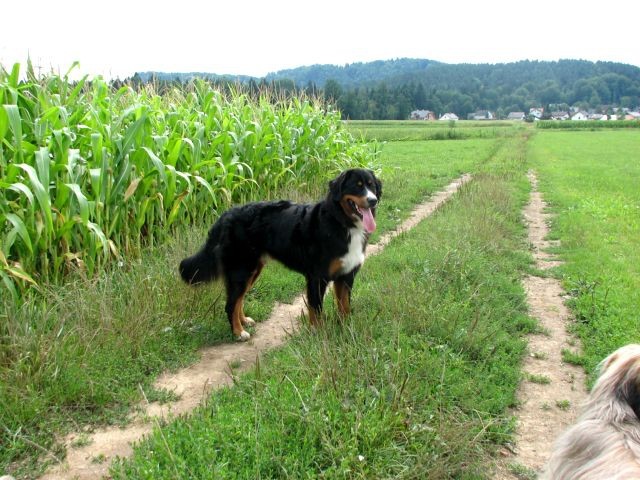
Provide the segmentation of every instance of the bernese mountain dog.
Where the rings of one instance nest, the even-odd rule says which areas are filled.
[[[195,255],[181,261],[179,268],[182,279],[189,284],[197,284],[223,277],[226,289],[226,312],[235,340],[246,341],[251,336],[243,327],[255,324],[251,317],[246,317],[243,310],[243,298],[256,280],[269,257],[276,259],[289,268],[305,275],[310,324],[316,325],[321,314],[323,299],[329,282],[333,281],[338,310],[341,318],[349,314],[351,293],[355,277],[365,258],[364,254],[369,236],[375,229],[376,207],[382,193],[382,184],[370,169],[351,169],[343,172],[330,182],[328,194],[324,200],[314,204],[299,204],[288,201],[253,202],[227,210],[210,229],[206,243]]]

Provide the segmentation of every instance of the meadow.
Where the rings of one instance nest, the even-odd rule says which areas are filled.
[[[234,386],[217,391],[192,416],[166,424],[136,448],[135,456],[112,467],[113,478],[481,478],[490,474],[494,450],[508,440],[514,426],[506,408],[513,406],[520,376],[518,365],[525,348],[522,336],[536,327],[527,316],[523,290],[517,280],[530,262],[519,213],[529,191],[523,169],[525,139],[516,135],[498,146],[484,140],[456,141],[449,152],[468,151],[465,164],[447,163],[438,141],[401,148],[395,144],[385,146],[381,160],[384,170],[413,157],[412,174],[385,177],[385,194],[402,195],[408,179],[424,178],[429,170],[448,168],[453,173],[462,166],[475,173],[476,179],[438,213],[413,230],[395,239],[380,255],[366,261],[354,293],[354,314],[344,326],[340,326],[330,299],[325,302],[329,321],[323,331],[311,332],[305,327],[284,347],[265,356],[251,373],[237,377]],[[381,213],[395,207],[381,204]]]
[[[368,164],[384,175],[386,207],[380,208],[379,231],[383,233],[409,214],[410,207],[463,172],[490,159],[497,146],[491,139],[460,140],[454,147],[436,143],[425,155],[423,142],[397,152],[398,163],[378,161],[378,145],[357,143],[333,112],[324,111],[318,102],[261,97],[255,101],[239,93],[225,96],[203,82],[160,95],[150,88],[138,92],[126,87],[113,92],[100,79],[73,84],[56,75],[37,80],[29,70],[27,82],[20,82],[18,66],[1,76],[0,144],[3,230],[0,275],[3,281],[0,364],[0,434],[3,446],[0,456],[0,469],[31,477],[53,458],[64,457],[57,436],[84,425],[121,423],[142,395],[153,402],[172,398],[171,392],[156,391],[151,384],[158,373],[195,361],[199,347],[230,340],[220,304],[221,288],[191,289],[179,285],[175,268],[181,258],[199,247],[211,222],[225,207],[251,199],[290,196],[297,200],[320,199],[328,179],[345,166]],[[273,264],[248,298],[247,310],[258,319],[265,319],[276,300],[287,301],[302,290],[302,279]],[[421,168],[410,166],[419,158]]]
[[[267,356],[253,373],[239,378],[233,388],[217,392],[191,417],[164,426],[137,448],[135,456],[112,467],[114,478],[162,478],[215,475],[232,478],[280,477],[288,478],[491,478],[496,449],[510,440],[514,422],[507,409],[516,406],[515,391],[522,376],[518,366],[525,349],[521,336],[538,328],[528,316],[518,278],[532,267],[524,239],[520,212],[529,188],[523,173],[529,168],[538,170],[541,188],[556,215],[551,232],[563,245],[557,252],[567,263],[552,273],[563,277],[576,318],[574,328],[584,343],[584,356],[566,359],[583,364],[593,378],[597,362],[620,345],[638,340],[637,295],[638,208],[636,158],[639,137],[633,132],[588,132],[519,134],[487,144],[488,154],[482,161],[464,166],[475,173],[475,180],[433,217],[391,243],[383,253],[367,262],[351,325],[346,328],[329,328],[318,336],[296,336],[286,347]],[[391,142],[384,147],[381,162],[389,174],[405,160],[414,168],[398,179],[414,178],[425,165],[418,158],[437,158],[440,142]],[[481,145],[471,140],[471,149]]]
[[[540,188],[548,202],[554,216],[551,230],[553,238],[562,242],[556,252],[567,262],[556,270],[571,296],[570,305],[577,318],[573,328],[582,341],[584,354],[580,357],[569,356],[566,360],[584,365],[593,382],[597,363],[621,345],[640,342],[640,221],[640,136],[637,130],[578,132],[549,131],[539,132],[529,146],[530,164],[540,175]]]
[[[56,76],[19,82],[17,70],[0,74],[0,218],[2,222],[0,345],[0,472],[35,479],[55,457],[64,458],[59,435],[97,425],[126,424],[127,414],[143,399],[160,403],[176,397],[174,393],[152,387],[159,373],[196,362],[200,347],[232,341],[224,314],[221,284],[189,289],[178,280],[177,263],[200,246],[212,221],[228,206],[253,199],[288,197],[302,202],[323,198],[328,179],[352,164],[373,167],[385,184],[373,242],[408,216],[411,209],[464,172],[475,176],[447,204],[413,230],[395,238],[381,254],[366,261],[354,288],[352,317],[340,325],[330,295],[325,302],[327,324],[314,332],[304,324],[285,346],[266,354],[251,372],[236,376],[234,386],[216,391],[191,416],[160,424],[149,438],[137,445],[134,456],[112,465],[113,478],[490,478],[498,450],[512,439],[521,358],[526,352],[524,336],[538,328],[528,314],[520,279],[533,268],[521,213],[529,192],[526,170],[534,168],[554,216],[552,236],[562,242],[557,252],[567,263],[550,273],[563,278],[576,319],[574,329],[583,340],[584,354],[566,359],[582,364],[592,376],[597,362],[616,347],[638,339],[640,200],[637,187],[640,171],[638,130],[552,131],[503,122],[344,122],[314,99],[250,98],[240,92],[222,94],[203,82],[160,94],[152,89],[111,91],[104,82],[84,80],[76,85]],[[266,319],[276,301],[289,301],[303,290],[303,278],[272,262],[247,297],[246,313],[259,321]]]
[[[45,458],[57,457],[56,434],[80,424],[122,421],[142,391],[156,399],[166,394],[151,390],[152,377],[164,369],[193,360],[198,347],[228,338],[228,328],[216,314],[215,297],[192,303],[174,295],[178,256],[194,251],[211,223],[226,207],[249,200],[275,198],[295,193],[300,198],[323,193],[327,181],[344,168],[375,162],[376,145],[357,142],[343,127],[338,112],[327,110],[318,99],[278,97],[268,90],[253,98],[240,91],[222,92],[202,80],[159,94],[151,84],[135,91],[130,85],[114,90],[100,78],[71,82],[63,75],[36,76],[28,63],[23,81],[19,64],[10,71],[0,70],[0,434],[0,470],[32,468],[34,457],[46,452]],[[255,309],[268,311],[277,292],[284,301],[299,290],[297,281],[276,272],[270,274],[272,289]]]
[[[452,140],[474,138],[493,138],[512,135],[512,130],[527,128],[520,122],[496,121],[418,121],[414,120],[400,121],[371,121],[349,120],[346,127],[355,135],[369,141],[375,140],[381,142],[392,141],[441,140]]]

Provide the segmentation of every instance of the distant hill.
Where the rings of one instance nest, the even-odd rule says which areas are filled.
[[[357,86],[374,84],[381,81],[389,80],[393,82],[404,76],[421,75],[439,65],[447,65],[435,61],[423,59],[405,59],[383,60],[364,63],[353,63],[342,66],[332,65],[313,65],[284,70],[269,74],[264,78],[268,81],[281,80],[291,80],[299,87],[306,87],[310,82],[323,89],[328,80],[333,80],[339,83],[343,88],[349,88]]]
[[[566,110],[570,107],[605,110],[617,107],[636,109],[640,107],[640,68],[630,65],[611,62],[593,62],[580,60],[540,61],[524,61],[495,64],[448,64],[425,59],[404,58],[343,65],[312,65],[270,73],[263,78],[205,73],[173,73],[145,72],[136,74],[137,80],[186,81],[197,76],[220,82],[240,82],[252,85],[271,84],[283,89],[304,89],[315,92],[320,91],[334,100],[345,118],[360,119],[405,119],[413,109],[427,109],[439,113],[452,112],[463,118],[476,110],[491,110],[499,117],[505,117],[509,111],[528,111],[530,107],[542,106],[547,110]]]
[[[526,60],[512,63],[486,64],[448,64],[430,60],[405,58],[401,59],[348,64],[343,66],[329,65],[318,65],[306,66],[270,73],[265,77],[267,81],[288,79],[294,81],[297,86],[304,87],[310,82],[323,89],[327,80],[335,80],[344,88],[374,84],[383,80],[390,86],[411,82],[421,82],[426,86],[449,87],[456,85],[463,86],[467,83],[481,81],[486,87],[501,86],[516,87],[531,81],[535,82],[554,81],[560,84],[574,83],[579,80],[610,73],[624,76],[633,81],[640,81],[640,68],[625,64],[609,62],[593,62],[581,60],[537,61]]]

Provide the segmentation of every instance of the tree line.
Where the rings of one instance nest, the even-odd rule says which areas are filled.
[[[640,67],[610,62],[591,62],[580,60],[563,60],[556,62],[525,61],[502,64],[445,64],[428,60],[399,59],[341,66],[317,65],[278,72],[259,79],[250,77],[233,77],[209,74],[166,74],[151,72],[136,74],[131,80],[135,82],[155,81],[163,83],[184,82],[195,75],[202,76],[221,85],[241,85],[250,92],[259,92],[266,88],[290,94],[302,92],[313,95],[321,95],[340,109],[344,119],[407,119],[413,109],[433,110],[437,115],[451,111],[462,118],[477,110],[491,110],[500,118],[513,111],[528,112],[530,108],[543,106],[548,110],[568,110],[570,106],[586,110],[606,109],[613,106],[634,109],[640,107]]]

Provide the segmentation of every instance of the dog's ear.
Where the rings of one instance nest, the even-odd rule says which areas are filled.
[[[616,392],[617,396],[620,401],[629,405],[634,412],[638,420],[640,421],[640,359],[637,358],[627,366],[628,370],[622,378],[622,380]]]
[[[345,171],[340,174],[334,179],[329,182],[329,195],[331,199],[336,202],[340,201],[342,197],[342,188],[347,177],[349,171]]]
[[[629,393],[628,401],[629,399],[629,404],[635,413],[638,420],[640,421],[640,386],[636,383],[633,387],[633,391]]]
[[[375,193],[377,198],[380,199],[382,195],[382,184],[380,180],[378,179],[373,170],[368,170],[372,177],[373,177],[375,186],[376,187],[376,191]]]

